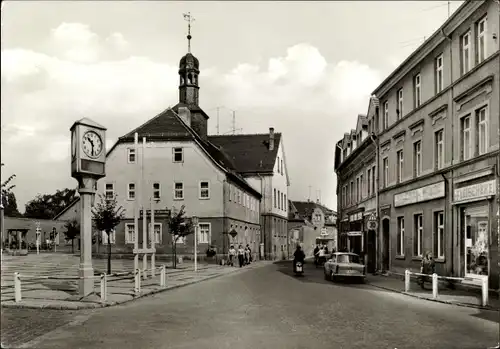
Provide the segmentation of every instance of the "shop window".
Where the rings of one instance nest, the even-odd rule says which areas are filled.
[[[488,247],[489,225],[489,209],[488,205],[482,205],[480,206],[471,206],[461,209],[461,220],[463,231],[465,252],[465,275],[472,276],[488,276]]]

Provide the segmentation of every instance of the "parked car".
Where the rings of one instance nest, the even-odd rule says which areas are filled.
[[[324,275],[326,280],[336,281],[339,278],[343,278],[354,279],[363,282],[366,276],[366,269],[358,254],[353,253],[337,252],[332,254],[330,258],[325,262],[324,267]]]

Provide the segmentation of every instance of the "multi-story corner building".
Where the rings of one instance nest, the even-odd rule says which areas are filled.
[[[289,256],[293,256],[294,250],[297,243],[301,243],[306,256],[313,256],[313,251],[316,245],[322,244],[327,245],[330,250],[337,249],[337,213],[323,205],[317,199],[317,202],[309,201],[289,201],[289,208],[288,234],[289,240]]]
[[[368,115],[358,115],[356,128],[349,133],[344,134],[344,138],[337,143],[335,154],[335,171],[337,175],[337,198],[339,229],[338,250],[354,252],[365,256],[368,271],[373,272],[376,268],[376,232],[369,229],[368,221],[372,216],[376,218],[377,199],[376,172],[376,137],[373,133],[373,124],[371,116],[377,112],[378,108],[377,99],[371,99]]]
[[[234,164],[237,171],[252,187],[262,195],[260,203],[260,222],[261,228],[259,256],[268,259],[275,259],[282,258],[287,249],[287,224],[288,218],[287,207],[288,190],[290,183],[286,163],[286,159],[283,135],[274,131],[271,127],[268,134],[249,134],[214,136],[209,136],[209,141],[220,147]]]
[[[380,104],[379,112],[368,117],[368,123],[372,122],[378,139],[379,187],[379,268],[401,272],[407,268],[418,270],[421,259],[426,252],[433,252],[437,274],[465,277],[466,282],[477,283],[483,278],[489,278],[490,287],[498,288],[498,257],[497,190],[499,142],[498,134],[499,122],[499,5],[492,0],[482,1],[467,1],[428,39],[373,91]]]

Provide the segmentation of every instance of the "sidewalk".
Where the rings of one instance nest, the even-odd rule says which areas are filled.
[[[432,286],[430,282],[425,283],[425,289],[423,289],[417,284],[416,279],[411,278],[410,287],[410,291],[406,293],[405,288],[404,277],[397,275],[386,276],[369,274],[366,279],[367,284],[379,288],[404,294],[422,299],[444,303],[490,310],[500,310],[500,301],[498,297],[490,294],[488,302],[489,302],[488,306],[484,307],[481,304],[481,294],[476,292],[457,289],[455,290],[439,285],[437,300],[432,297]]]
[[[103,303],[100,298],[100,280],[96,279],[94,285],[94,293],[82,299],[77,294],[78,280],[39,280],[22,282],[22,300],[16,304],[14,300],[14,293],[13,280],[11,284],[2,279],[1,306],[7,308],[39,308],[67,310],[74,310],[98,308],[106,307],[124,303],[153,294],[189,285],[236,272],[241,272],[270,264],[266,261],[257,261],[242,268],[213,265],[199,264],[197,273],[188,263],[184,263],[181,269],[167,269],[166,287],[160,287],[160,275],[159,270],[155,276],[141,280],[141,291],[137,296],[134,292],[134,276],[113,277],[108,281],[107,300]]]

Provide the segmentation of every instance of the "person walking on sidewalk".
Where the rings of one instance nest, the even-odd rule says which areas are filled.
[[[229,250],[229,264],[230,266],[234,266],[234,260],[236,256],[236,251],[233,245],[232,244]]]
[[[423,257],[421,262],[421,266],[420,273],[425,274],[430,274],[432,275],[435,271],[435,265],[432,254],[431,252],[426,252]],[[425,283],[430,278],[426,275],[420,277],[420,281],[419,282],[422,289],[426,288],[425,287]]]
[[[249,265],[252,261],[252,251],[248,243],[246,247],[246,248],[248,251],[248,263]]]
[[[248,244],[244,249],[244,265],[248,265],[249,263],[249,251]]]
[[[245,252],[242,246],[243,245],[239,245],[238,252],[238,258],[240,269],[244,264],[244,258]]]

